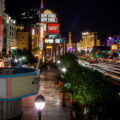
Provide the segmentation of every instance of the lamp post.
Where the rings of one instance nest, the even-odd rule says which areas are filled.
[[[42,111],[45,106],[45,100],[43,96],[41,95],[40,95],[36,97],[35,102],[35,106],[38,111],[39,120],[41,120],[42,112]]]
[[[65,107],[65,103],[64,98],[65,98],[64,89],[63,91],[63,101],[62,106]],[[62,70],[63,73],[65,74],[67,72],[67,68],[63,67]]]

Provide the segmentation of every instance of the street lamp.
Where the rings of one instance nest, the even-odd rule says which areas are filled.
[[[64,66],[62,69],[63,74],[64,72],[65,74],[67,70]]]
[[[63,101],[62,106],[65,107],[65,100],[64,102],[65,95],[63,90]],[[62,70],[63,73],[65,74],[67,72],[67,68],[63,67]]]
[[[18,60],[17,59],[14,60],[17,64]]]
[[[22,60],[26,59],[24,58],[26,57],[22,57]]]
[[[35,102],[35,106],[38,111],[39,120],[41,120],[42,111],[45,106],[45,100],[43,96],[41,95],[40,95],[36,97]]]
[[[57,64],[60,64],[62,62],[59,60],[58,59]]]
[[[19,61],[22,61],[22,58],[19,58]]]

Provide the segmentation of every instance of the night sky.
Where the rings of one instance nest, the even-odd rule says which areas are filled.
[[[75,42],[79,42],[81,38],[81,33],[84,32],[98,32],[98,37],[104,44],[107,38],[108,37],[114,35],[120,34],[120,13],[119,0],[75,0],[44,0],[44,6],[45,8],[53,10],[57,15],[59,19],[61,30],[62,37],[68,38],[68,34],[71,30],[72,34],[72,41]],[[40,0],[6,0],[6,7],[7,11],[10,15],[15,16],[19,10],[19,9],[24,8],[40,8]]]

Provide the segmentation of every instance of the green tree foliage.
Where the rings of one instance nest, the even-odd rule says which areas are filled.
[[[66,53],[65,55],[60,58],[61,62],[60,66],[58,67],[67,67],[68,68],[73,66],[79,63],[77,61],[78,59],[75,55],[70,53]]]
[[[79,66],[78,71],[75,67],[76,71],[72,71],[71,75],[71,77],[73,72],[74,72],[74,76],[73,77],[77,76],[76,77],[78,78],[72,79],[71,85],[72,83],[72,88],[71,88],[73,92],[73,99],[74,101],[84,105],[87,104],[94,104],[96,102],[104,102],[111,99],[112,92],[112,88],[109,82],[108,82],[104,80],[104,76],[100,73],[96,71],[93,71],[89,69],[85,68],[79,68],[82,66]]]
[[[105,80],[105,78],[103,74],[97,71],[92,70],[79,65],[77,62],[77,57],[72,54],[68,53],[70,54],[64,55],[66,56],[61,57],[61,63],[60,67],[63,66],[67,67],[67,72],[63,74],[63,73],[60,74],[59,79],[64,83],[63,88],[64,90],[69,91],[73,94],[72,95],[73,101],[79,103],[83,105],[89,104],[93,104],[97,102],[99,102],[103,103],[107,101],[111,100],[113,93],[112,86],[109,82]]]
[[[23,50],[18,49],[12,53],[12,57],[15,58],[20,58],[24,57],[25,59],[21,61],[25,64],[30,63],[31,65],[35,65],[33,64],[37,63],[38,59],[34,57],[34,55],[24,48]]]

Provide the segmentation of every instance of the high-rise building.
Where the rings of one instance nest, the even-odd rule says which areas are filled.
[[[20,15],[16,17],[17,21],[17,25],[23,25],[24,26],[24,30],[27,32],[30,32],[30,30],[35,23],[36,25],[36,23],[41,21],[39,21],[40,19],[40,9],[21,9],[19,14]]]
[[[11,18],[8,14],[4,12],[5,8],[5,0],[0,0],[0,53],[4,55],[8,54],[8,52],[13,50],[16,49],[16,21]]]
[[[35,24],[40,22],[40,9],[21,9],[19,14],[20,15],[16,17],[17,21],[17,31],[22,31],[23,28],[24,30],[24,32],[29,32],[29,51],[32,51],[33,48],[35,48],[35,46],[33,47],[32,43],[33,45],[33,40],[32,29],[35,25]],[[24,26],[24,28],[21,27]]]
[[[3,32],[2,34],[3,28],[3,22],[4,8],[4,3],[5,1],[4,0],[0,0],[0,52],[2,55],[3,43],[3,34],[2,36]]]
[[[6,29],[7,33],[6,38],[6,50],[4,52],[7,54],[9,54],[9,50],[11,52],[15,50],[16,50],[16,21],[11,18],[6,12],[5,14],[6,18],[5,16],[6,25]]]
[[[17,49],[23,50],[24,49],[29,50],[29,32],[28,32],[20,31],[22,32],[17,32],[16,39],[16,45]]]
[[[31,34],[32,32],[32,47],[33,51],[39,49],[41,54],[40,55],[42,56],[44,63],[47,60],[53,60],[55,63],[56,59],[56,56],[62,55],[63,54],[65,49],[64,48],[64,41],[61,37],[60,32],[60,28],[58,20],[57,15],[50,10],[46,9],[47,10],[41,10],[40,18],[40,22],[36,23],[33,28]]]
[[[82,34],[82,40],[80,41],[80,45],[79,49],[81,47],[82,50],[90,50],[91,51],[94,46],[100,46],[100,40],[98,40],[97,35],[97,33],[95,32],[85,32],[83,33]]]
[[[83,48],[86,49],[90,48],[94,46],[96,46],[97,37],[97,33],[93,32],[92,33],[88,32],[84,32],[86,33],[82,33],[82,34]]]
[[[112,46],[110,45],[114,44],[114,38],[113,37],[109,37],[107,41],[107,46]]]
[[[118,53],[118,54],[120,58],[120,35],[117,35],[113,37],[109,37],[107,41],[107,46],[109,46],[110,47],[112,52],[114,52]]]

